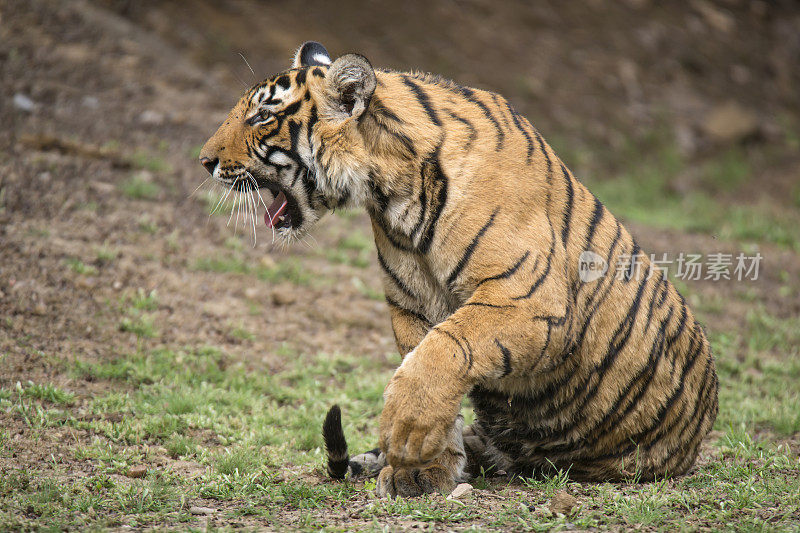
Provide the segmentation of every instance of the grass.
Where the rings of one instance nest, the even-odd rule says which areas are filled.
[[[85,275],[95,275],[99,272],[94,266],[86,264],[79,259],[75,258],[69,258],[64,261],[69,269],[78,274]]]
[[[152,200],[157,198],[161,191],[161,187],[157,184],[137,174],[133,176],[121,184],[121,190],[123,194],[129,198],[134,199]]]
[[[731,524],[746,530],[800,528],[800,459],[784,442],[800,431],[800,398],[796,319],[778,319],[759,307],[748,316],[747,330],[712,334],[721,383],[721,410],[716,426],[718,440],[692,475],[643,484],[575,483],[563,472],[550,478],[513,480],[485,476],[473,481],[478,494],[456,503],[437,495],[407,500],[378,500],[373,497],[374,481],[343,483],[324,481],[320,423],[331,403],[340,403],[351,450],[373,448],[383,388],[392,372],[392,362],[340,354],[301,355],[286,347],[281,350],[285,366],[274,372],[235,360],[217,348],[144,348],[99,361],[72,363],[73,377],[107,382],[112,386],[82,403],[83,417],[62,409],[76,403],[73,395],[48,383],[29,383],[0,391],[0,410],[27,419],[31,428],[64,427],[90,435],[65,447],[76,459],[93,465],[93,476],[62,483],[34,472],[7,469],[0,478],[0,529],[26,528],[47,523],[63,528],[177,525],[195,520],[186,510],[192,505],[211,506],[226,523],[310,530],[331,526],[330,518],[347,509],[348,523],[360,529],[379,529],[387,524],[418,523],[425,527],[545,530],[570,528],[632,528],[669,531],[708,527],[715,529]],[[579,499],[576,514],[553,517],[548,508],[550,499],[562,489]],[[123,298],[126,306],[148,311],[157,306],[155,294],[139,291]],[[155,465],[160,454],[195,466],[197,473],[189,477]],[[143,480],[125,477],[132,465],[151,465]],[[793,354],[787,361],[777,356]]]
[[[734,296],[749,309],[738,328],[709,330],[720,380],[720,412],[709,447],[691,475],[648,483],[576,483],[563,472],[549,478],[529,479],[483,476],[472,481],[476,491],[458,503],[434,494],[414,499],[380,500],[374,497],[375,481],[333,482],[325,478],[320,424],[330,404],[341,404],[351,452],[374,448],[384,386],[400,359],[345,353],[304,353],[283,344],[267,357],[242,357],[213,346],[177,346],[162,338],[159,325],[170,309],[155,290],[127,290],[110,302],[112,327],[136,337],[135,349],[111,347],[101,354],[71,353],[57,356],[64,380],[33,375],[0,389],[0,421],[11,430],[0,432],[0,530],[63,529],[181,529],[219,527],[283,530],[390,529],[544,531],[572,529],[686,531],[701,529],[763,531],[800,529],[800,461],[797,454],[800,413],[800,320],[764,308],[758,292],[747,287]],[[727,188],[734,190],[752,173],[748,154],[733,149],[697,168],[699,189],[683,196],[671,190],[670,181],[685,172],[688,163],[668,142],[645,138],[639,163],[625,168],[616,180],[590,184],[616,214],[650,225],[706,232],[736,240],[773,243],[796,250],[798,235],[793,216],[754,205],[720,208],[712,198]],[[306,286],[316,283],[315,274],[298,261],[284,258],[254,264],[245,258],[240,239],[227,239],[223,252],[196,259],[190,270]],[[368,235],[353,230],[320,253],[330,261],[352,268],[351,283],[360,294],[380,301],[384,295],[364,282],[359,269],[373,261],[373,245]],[[93,274],[116,260],[118,252],[102,246],[88,259],[95,267],[73,258],[64,263],[77,274]],[[691,284],[680,288],[699,314],[717,315],[725,311],[727,299],[693,293]],[[261,334],[232,319],[214,326],[220,335],[244,341],[237,348],[249,348]],[[562,489],[578,499],[578,509],[569,516],[552,515],[549,501]],[[217,509],[210,520],[192,515],[188,509],[196,505]],[[144,215],[139,221],[141,231],[156,234],[159,227]],[[792,273],[780,274],[780,290],[791,296]],[[146,474],[137,480],[128,476],[134,466],[146,466]],[[32,449],[48,449],[44,457],[25,462]],[[94,384],[90,394],[73,393],[81,382]]]
[[[579,176],[592,192],[608,206],[613,213],[623,219],[656,227],[711,234],[717,238],[752,243],[767,242],[800,252],[800,213],[792,209],[776,209],[774,203],[740,203],[732,205],[718,199],[735,193],[753,174],[750,156],[740,148],[731,148],[696,164],[684,156],[670,137],[661,129],[654,129],[640,140],[632,141],[612,154],[602,150],[604,160],[589,162],[582,151],[556,149],[568,164],[573,164],[587,175]],[[686,192],[679,191],[675,184],[693,174],[697,183]],[[610,174],[615,177],[611,179],[598,179],[597,176]],[[554,145],[567,144],[556,139]]]
[[[254,265],[250,262],[246,261],[242,255],[236,252],[228,254],[202,258],[195,261],[193,268],[199,271],[208,272],[238,274],[254,276],[260,280],[274,283],[283,281],[287,281],[297,285],[310,285],[313,280],[311,273],[305,271],[297,261],[290,259],[284,259],[280,261],[270,262]]]

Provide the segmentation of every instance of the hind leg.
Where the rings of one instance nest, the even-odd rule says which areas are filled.
[[[462,433],[463,429],[463,418],[459,415],[451,429],[445,449],[440,455],[429,464],[419,468],[394,468],[388,464],[381,470],[377,482],[377,492],[380,497],[389,496],[394,497],[398,496],[411,497],[434,492],[446,493],[451,491],[457,483],[462,480],[467,460]]]
[[[471,477],[477,477],[482,475],[489,476],[494,475],[498,470],[502,470],[504,465],[499,465],[497,461],[497,457],[492,454],[492,447],[487,437],[477,422],[464,428],[463,433],[463,442],[467,460],[465,468],[465,473]]]

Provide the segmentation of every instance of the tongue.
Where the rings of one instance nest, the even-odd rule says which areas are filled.
[[[275,198],[266,211],[264,218],[266,226],[272,228],[280,224],[280,219],[286,210],[288,203],[284,193],[281,191]]]

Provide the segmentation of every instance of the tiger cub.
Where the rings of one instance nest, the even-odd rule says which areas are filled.
[[[651,263],[622,224],[574,177],[534,127],[501,96],[425,74],[375,70],[365,57],[351,53],[333,60],[321,44],[309,42],[298,50],[291,68],[249,88],[202,150],[199,158],[214,179],[240,191],[268,189],[274,198],[264,213],[265,224],[286,240],[300,239],[323,214],[338,207],[365,207],[370,217],[394,333],[403,361],[386,387],[379,434],[380,449],[349,460],[337,408],[325,423],[334,474],[359,471],[377,475],[380,495],[409,495],[448,490],[466,473],[493,468],[528,476],[563,469],[575,480],[650,479],[687,472],[716,417],[718,383],[707,337],[676,288]],[[475,423],[463,429],[459,409],[466,394],[475,410]],[[580,262],[588,253],[595,264],[615,266],[583,277]]]

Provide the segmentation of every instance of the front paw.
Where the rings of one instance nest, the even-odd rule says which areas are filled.
[[[433,492],[448,493],[456,486],[456,481],[449,470],[440,464],[434,464],[421,468],[394,468],[388,465],[382,469],[377,480],[376,490],[379,497],[414,497]]]
[[[404,366],[399,368],[391,380],[384,393],[385,403],[380,422],[380,447],[385,452],[389,464],[396,467],[419,467],[431,461],[442,453],[446,445],[449,432],[457,415],[463,393],[457,381],[430,373],[423,373],[409,369]]]

